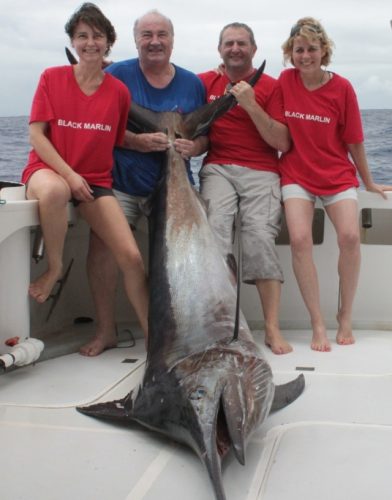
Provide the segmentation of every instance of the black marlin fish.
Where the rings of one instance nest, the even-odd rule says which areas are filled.
[[[221,255],[208,221],[202,200],[190,184],[183,159],[171,146],[166,153],[167,159],[161,181],[151,203],[150,222],[149,284],[150,292],[148,349],[144,376],[140,386],[120,400],[77,408],[80,412],[97,417],[122,421],[134,421],[188,445],[197,453],[209,473],[217,500],[225,500],[221,474],[221,460],[231,448],[241,464],[245,463],[245,448],[248,437],[257,429],[271,410],[283,407],[298,397],[304,387],[303,375],[285,385],[274,387],[271,370],[253,339],[245,318],[236,306],[237,296],[233,258],[228,256],[227,260]],[[229,94],[185,116],[175,112],[154,113],[131,104],[129,124],[140,131],[165,131],[173,142],[176,137],[193,138],[203,133],[213,121],[236,103],[235,99]],[[236,334],[236,315],[239,319]]]

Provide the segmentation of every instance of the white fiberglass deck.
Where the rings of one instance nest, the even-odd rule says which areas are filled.
[[[85,358],[75,354],[43,362],[0,376],[1,500],[156,500],[160,499],[214,500],[207,474],[196,456],[189,450],[135,425],[123,426],[93,419],[75,412],[74,405],[123,397],[139,380],[143,371],[144,351],[143,342],[139,340],[135,348],[109,350],[96,358]],[[356,331],[356,345],[341,347],[333,343],[332,353],[319,353],[309,350],[310,332],[288,332],[284,333],[294,347],[294,352],[285,356],[275,356],[263,347],[266,356],[272,367],[276,384],[293,378],[302,369],[306,379],[305,393],[290,406],[270,416],[248,445],[246,467],[241,467],[231,455],[225,460],[223,476],[228,500],[363,500],[390,500],[392,460],[392,405],[390,401],[392,392],[392,332]],[[256,339],[262,344],[261,332],[255,332]]]

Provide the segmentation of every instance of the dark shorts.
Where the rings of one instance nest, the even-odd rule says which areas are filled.
[[[103,186],[89,185],[93,192],[92,193],[94,200],[103,196],[114,196],[113,190],[111,188],[101,187]],[[71,201],[76,208],[81,202],[80,200],[76,200],[75,198],[72,198]]]

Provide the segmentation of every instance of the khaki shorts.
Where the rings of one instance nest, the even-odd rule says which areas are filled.
[[[143,204],[147,198],[143,197],[139,197],[130,195],[117,190],[113,189],[113,192],[117,199],[125,215],[128,222],[132,229],[136,229],[137,225],[140,218],[144,213],[142,209]]]
[[[224,257],[233,252],[234,226],[237,214],[239,214],[242,257],[242,278],[244,282],[254,284],[256,280],[269,279],[283,281],[283,274],[276,251],[275,240],[280,231],[281,217],[282,213],[281,202],[280,179],[278,175],[272,172],[260,171],[237,165],[227,165],[207,164],[199,171],[201,194],[207,204],[208,218]]]

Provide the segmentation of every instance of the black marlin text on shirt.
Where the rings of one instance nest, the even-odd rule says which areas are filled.
[[[106,132],[110,132],[111,130],[111,125],[107,125],[98,123],[87,123],[70,121],[62,119],[58,119],[57,124],[60,127],[70,127],[75,129],[96,130],[100,130]]]
[[[310,121],[316,121],[322,123],[328,123],[328,125],[331,121],[331,118],[323,116],[315,115],[306,113],[287,111],[285,111],[285,117],[288,118],[295,118]]]

